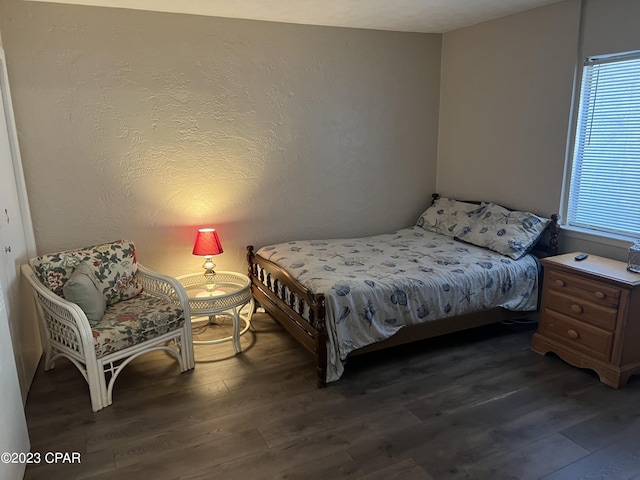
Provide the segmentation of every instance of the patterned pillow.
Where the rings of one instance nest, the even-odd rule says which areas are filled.
[[[95,268],[94,274],[99,283],[108,306],[120,301],[132,298],[142,292],[142,287],[138,280],[137,275],[138,271],[134,243],[124,240],[119,240],[110,243],[79,249],[44,255],[35,258],[30,261],[32,267],[42,283],[59,296],[63,296],[63,287],[79,264],[85,262]]]
[[[517,260],[527,253],[536,242],[551,220],[540,217],[528,212],[511,211],[499,205],[491,203],[485,204],[485,209],[482,214],[478,216],[472,224],[457,229],[455,233],[456,238],[466,242],[492,250]]]
[[[452,237],[456,236],[457,232],[461,229],[473,223],[474,219],[481,215],[485,211],[485,206],[481,205],[463,202],[448,198],[440,197],[420,216],[417,222],[417,226],[429,231],[446,235]]]

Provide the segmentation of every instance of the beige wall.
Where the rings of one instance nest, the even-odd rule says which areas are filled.
[[[579,57],[640,49],[640,30],[636,27],[640,14],[640,3],[635,0],[586,0],[583,46],[579,43],[580,4],[578,0],[567,1],[448,33],[443,38],[437,191],[451,196],[496,201],[512,207],[530,209],[542,214],[561,211],[562,184],[568,138],[571,142],[570,120],[572,116],[573,78]],[[630,242],[563,230],[561,238],[561,251],[581,251],[626,261]]]
[[[585,14],[583,56],[591,56],[636,50],[640,50],[640,30],[638,23],[640,16],[640,2],[636,0],[587,0]]]
[[[297,238],[367,235],[411,224],[435,191],[455,197],[493,201],[546,214],[559,211],[578,39],[580,0],[571,0],[448,33],[440,36],[291,25],[5,0],[0,3],[0,27],[3,35],[38,246],[41,253],[125,236],[136,241],[143,262],[173,274],[197,270],[202,260],[189,255],[196,227],[212,225],[219,229],[227,252],[215,259],[221,269],[244,270],[244,247]],[[588,0],[586,12],[585,55],[640,48],[640,35],[633,22],[640,14],[637,0]],[[562,250],[581,250],[625,260],[626,245],[609,246],[595,238],[565,234]]]
[[[493,201],[519,209],[530,209],[542,214],[558,213],[559,209],[578,35],[580,7],[579,0],[571,0],[444,34],[443,53],[437,191],[454,197]]]
[[[220,232],[226,253],[215,258],[218,268],[245,271],[244,247],[300,238],[366,235],[389,231],[415,222],[435,189],[441,36],[306,26],[6,0],[0,3],[0,16],[38,250],[43,253],[120,238],[135,240],[142,263],[174,275],[199,270],[202,260],[189,254],[197,227],[214,225]]]

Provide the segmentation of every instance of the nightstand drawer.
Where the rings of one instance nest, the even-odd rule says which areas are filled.
[[[540,322],[540,333],[561,343],[568,348],[586,353],[592,357],[605,361],[609,361],[611,354],[613,342],[613,333],[605,331],[599,328],[580,322],[551,310],[545,309],[544,314]]]
[[[554,289],[549,289],[545,301],[545,307],[560,313],[571,317],[579,321],[586,322],[609,331],[613,331],[615,327],[617,315],[617,309],[596,304],[578,297],[572,297],[559,293]]]
[[[555,291],[560,292],[568,296],[577,297],[591,302],[596,304],[614,308],[618,307],[620,296],[620,289],[588,280],[574,275],[553,271],[548,272],[545,278],[545,287],[550,291]]]

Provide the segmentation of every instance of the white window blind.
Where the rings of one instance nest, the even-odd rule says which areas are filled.
[[[640,237],[640,51],[625,54],[588,58],[584,66],[579,110],[577,124],[568,202],[567,221],[568,225],[604,232]]]

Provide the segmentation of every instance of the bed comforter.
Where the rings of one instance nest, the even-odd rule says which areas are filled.
[[[347,356],[354,350],[390,337],[404,326],[499,307],[515,311],[531,311],[537,308],[539,263],[533,255],[526,255],[517,261],[486,249],[461,242],[440,234],[430,232],[416,226],[393,233],[362,238],[313,241],[295,241],[263,247],[256,253],[284,268],[303,285],[315,293],[325,293],[326,327],[328,339],[327,382],[335,381],[342,375]]]

